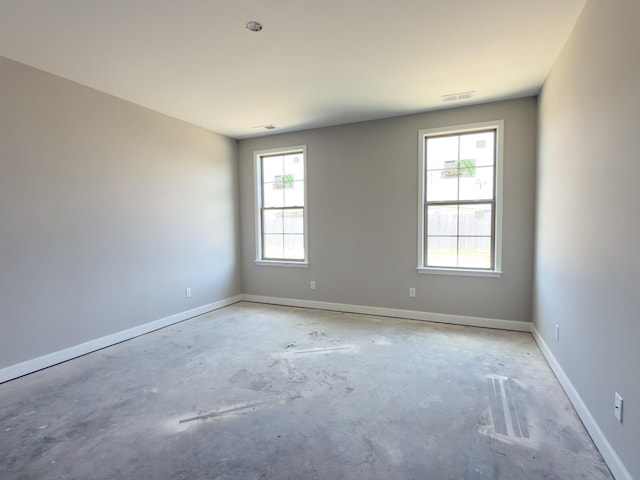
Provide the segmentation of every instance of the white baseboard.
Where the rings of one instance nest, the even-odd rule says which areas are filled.
[[[554,356],[544,340],[533,324],[532,326],[532,333],[536,342],[569,398],[575,409],[616,480],[633,480],[632,476],[626,468],[605,436],[576,389]]]
[[[388,317],[408,319],[450,324],[508,330],[527,332],[531,332],[531,323],[518,321],[454,315],[409,310],[346,304],[296,299],[242,294],[243,300],[251,302],[325,310]]]
[[[238,302],[242,300],[242,295],[235,296],[172,315],[141,325],[96,339],[58,351],[0,369],[0,383],[8,381],[94,351],[98,350],[147,333],[212,311]]]

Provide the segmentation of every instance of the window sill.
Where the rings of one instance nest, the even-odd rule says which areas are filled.
[[[254,264],[261,266],[276,266],[287,267],[308,268],[308,262],[290,261],[282,261],[260,260],[256,260]]]
[[[454,276],[464,276],[481,277],[500,278],[502,275],[502,271],[492,270],[458,269],[437,268],[429,267],[418,267],[417,270],[419,274],[447,275]]]

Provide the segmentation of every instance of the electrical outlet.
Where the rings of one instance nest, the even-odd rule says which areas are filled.
[[[556,341],[559,341],[560,337],[560,328],[559,324],[556,324],[555,329],[555,337]]]
[[[614,405],[614,414],[615,416],[619,421],[621,424],[623,421],[623,400],[619,393],[615,392]]]
[[[185,298],[190,298],[191,296],[191,288],[186,288],[185,291]]]
[[[410,288],[409,291],[409,296],[411,297],[415,297],[416,295],[416,289],[414,288]]]
[[[311,282],[310,280],[310,289],[312,289],[312,290],[316,289],[316,282],[312,280]]]

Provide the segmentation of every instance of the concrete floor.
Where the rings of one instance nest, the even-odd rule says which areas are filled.
[[[0,478],[5,479],[367,479],[467,479],[612,479],[607,468],[558,383],[529,334],[301,309],[240,303],[1,385],[0,386]]]

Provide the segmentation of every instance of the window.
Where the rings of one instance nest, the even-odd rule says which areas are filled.
[[[419,134],[420,168],[419,177],[420,181],[419,236],[418,269],[420,273],[430,273],[496,276],[501,275],[501,222],[502,212],[501,189],[502,139],[503,121],[492,122],[439,129],[421,130]]]
[[[306,199],[306,147],[300,146],[288,148],[255,152],[256,194],[257,206],[256,210],[257,254],[256,260],[258,264],[299,265],[306,266],[308,257],[306,236],[307,228]]]

